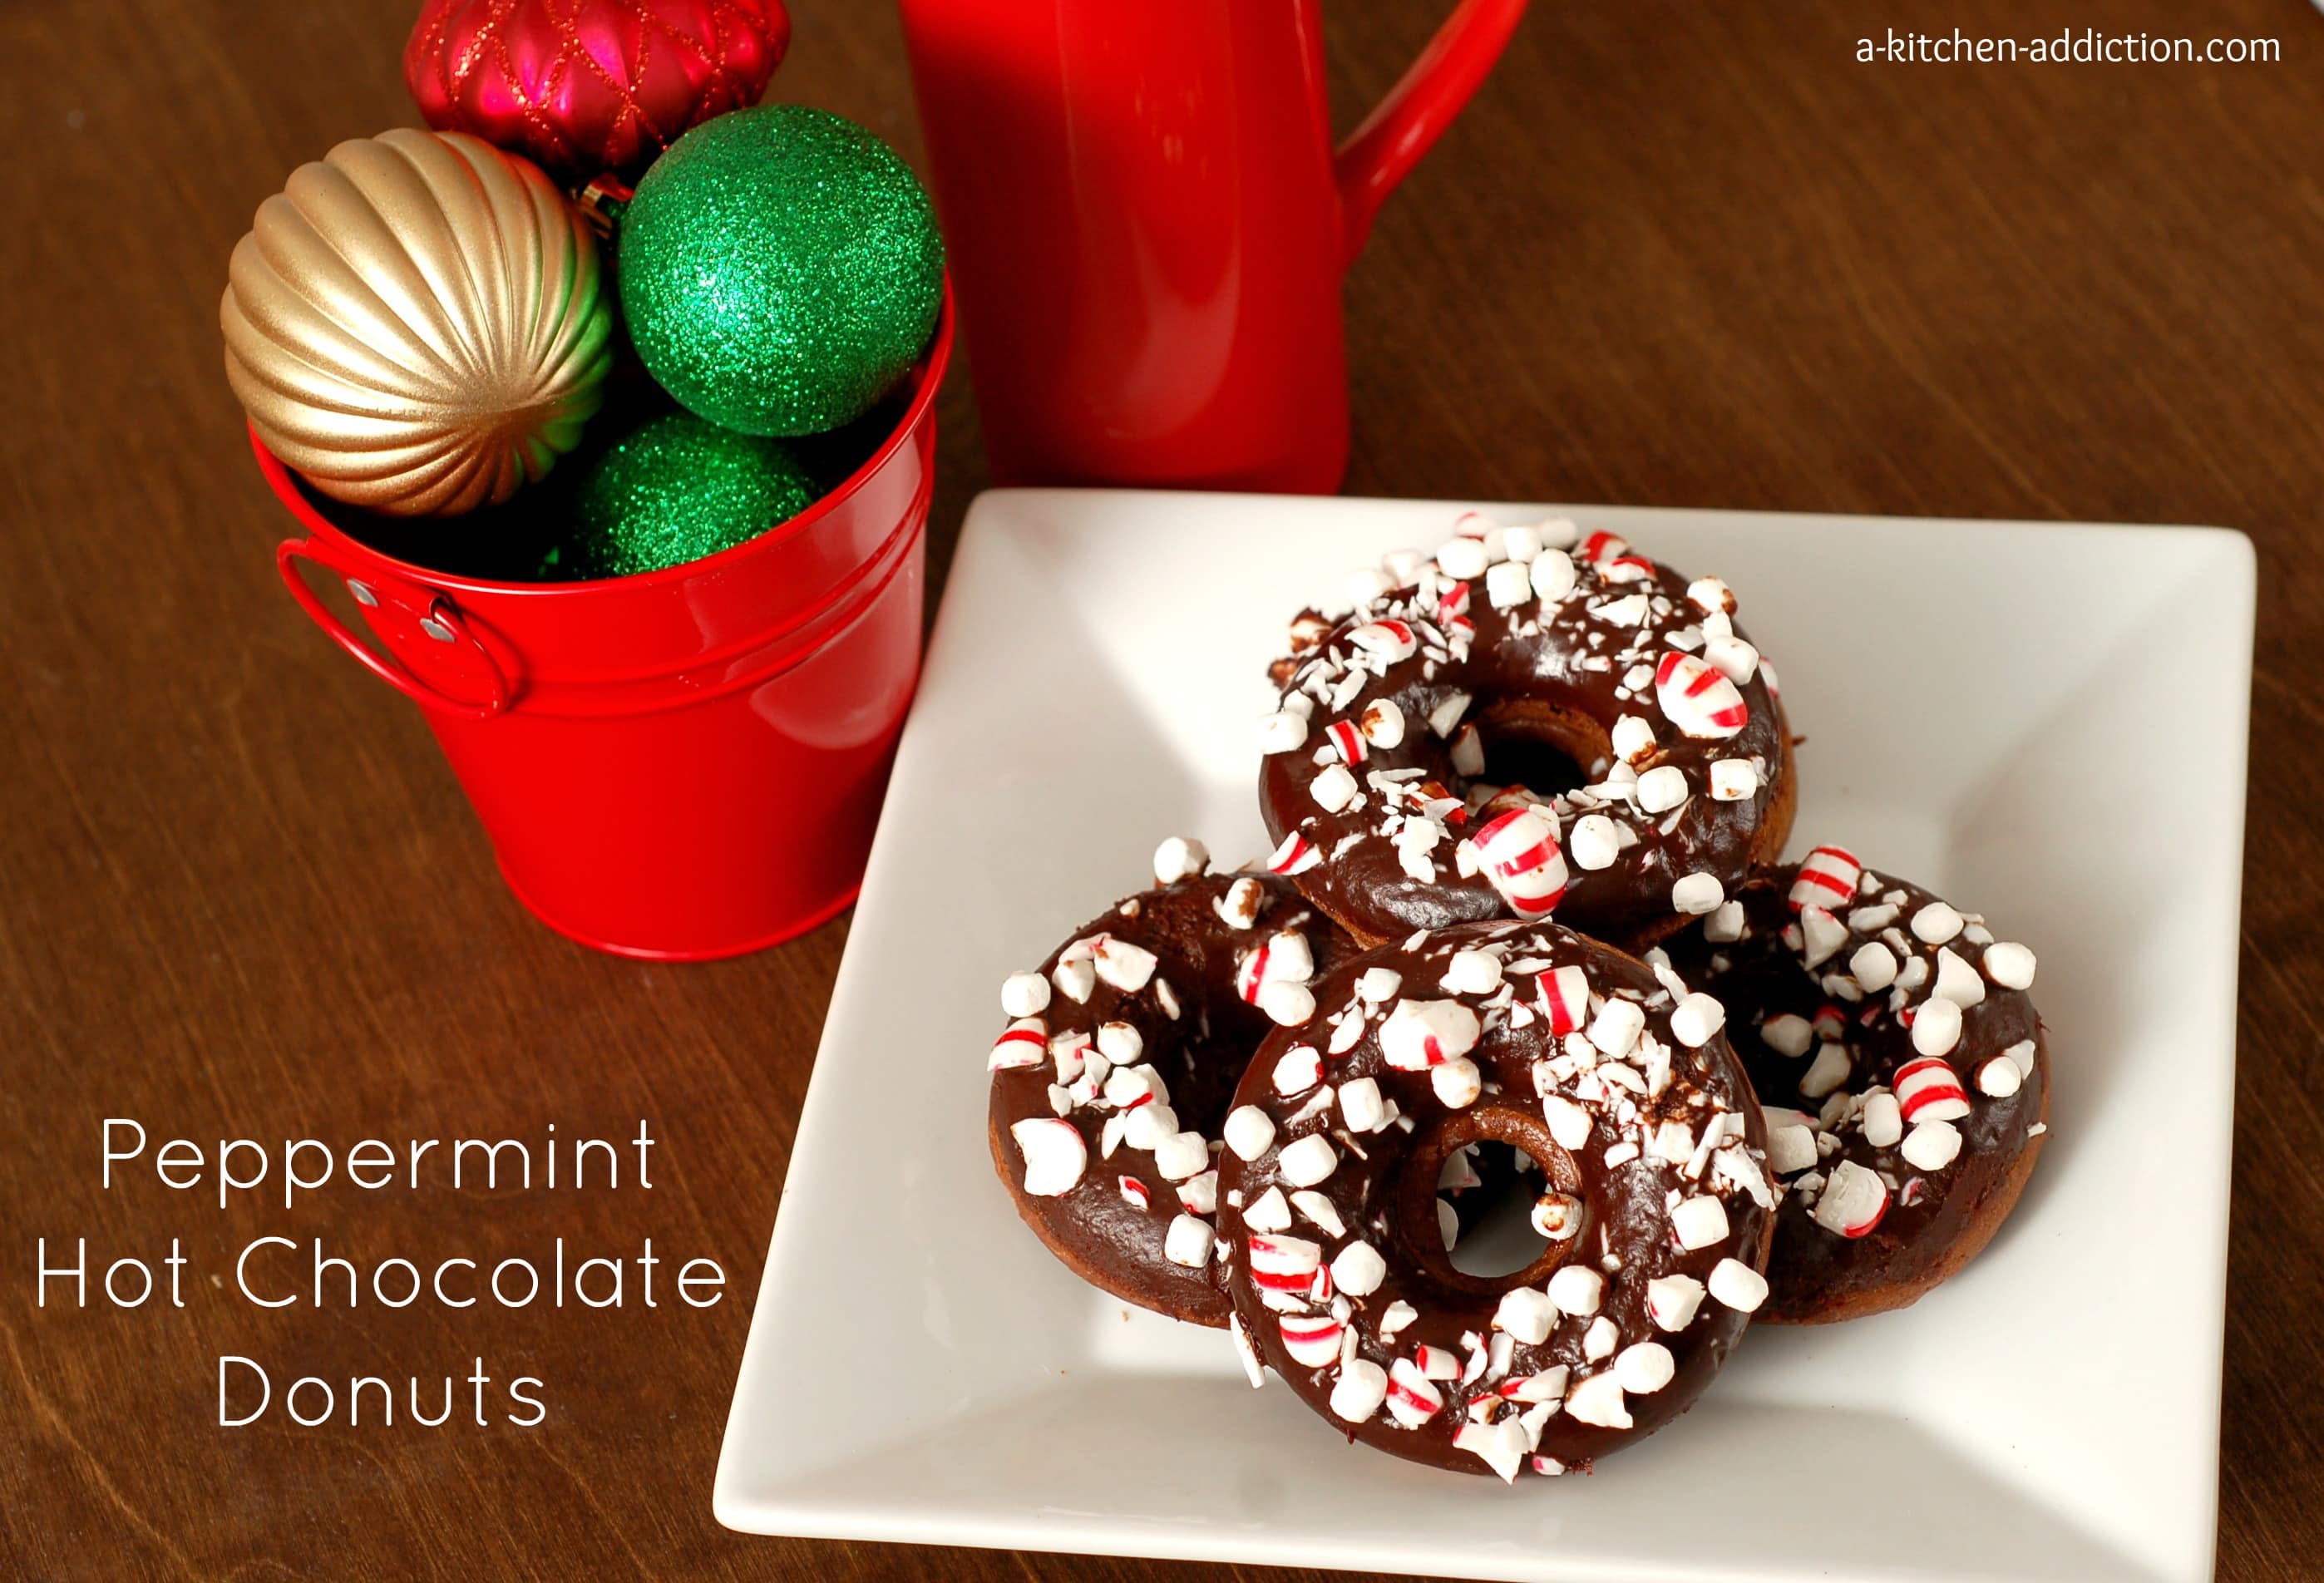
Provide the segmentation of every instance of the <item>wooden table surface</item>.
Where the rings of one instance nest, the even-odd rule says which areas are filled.
[[[286,523],[251,465],[221,370],[216,308],[229,247],[293,165],[343,138],[415,121],[398,68],[414,0],[85,0],[0,8],[0,133],[15,183],[0,243],[6,376],[0,387],[0,1571],[40,1578],[1201,1578],[1217,1569],[746,1540],[716,1527],[708,1496],[722,1422],[845,920],[785,948],[713,968],[641,967],[567,945],[520,910],[415,711],[333,652],[277,585],[269,551]],[[2323,1542],[2324,940],[2315,874],[2324,861],[2324,21],[2302,0],[1813,4],[1541,4],[1471,111],[1388,208],[1348,285],[1359,493],[2232,524],[2255,538],[2262,560],[2218,1557],[2226,1578],[2312,1578]],[[721,1260],[734,1292],[708,1311],[259,1311],[217,1291],[134,1311],[32,1305],[34,1238],[86,1236],[99,1265],[180,1238],[200,1271],[264,1233],[316,1238],[355,1258],[632,1244]],[[99,1126],[110,1115],[192,1139],[536,1135],[546,1119],[659,1138],[652,1197],[318,1192],[296,1210],[97,1182]],[[216,1427],[214,1359],[231,1351],[322,1376],[530,1373],[548,1381],[546,1428]],[[1858,65],[1856,37],[1887,27],[2034,36],[2101,21],[2120,31],[2278,37],[2284,60],[2263,67]],[[919,155],[893,12],[868,0],[797,0],[797,45],[775,92],[851,114]],[[1335,0],[1326,40],[1342,124],[1393,81],[1441,6]],[[937,566],[982,475],[967,379],[956,369],[944,400]],[[2171,796],[2168,722],[2150,783],[2093,795]]]

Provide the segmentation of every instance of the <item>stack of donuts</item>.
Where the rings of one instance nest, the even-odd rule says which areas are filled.
[[[1972,1258],[2015,1203],[2043,1143],[2050,1082],[2031,952],[1966,912],[1838,845],[1784,863],[1797,800],[1793,742],[1774,668],[1742,630],[1734,594],[1563,519],[1510,527],[1468,513],[1433,555],[1397,551],[1351,581],[1344,612],[1299,612],[1259,732],[1258,796],[1272,851],[1242,870],[1221,871],[1196,841],[1163,841],[1151,888],[1122,899],[1001,988],[1007,1024],[990,1052],[989,1139],[997,1171],[1026,1222],[1072,1272],[1120,1298],[1190,1323],[1225,1328],[1254,1386],[1270,1371],[1347,1438],[1417,1462],[1504,1478],[1582,1470],[1686,1411],[1750,1324],[1844,1321],[1912,1303]],[[1453,1260],[1463,1232],[1514,1198],[1539,1249],[1522,1268],[1484,1276]]]

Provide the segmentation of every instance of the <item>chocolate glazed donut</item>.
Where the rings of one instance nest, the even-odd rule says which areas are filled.
[[[1772,670],[1733,623],[1734,596],[1715,578],[1692,581],[1629,551],[1622,539],[1557,519],[1534,527],[1489,527],[1471,516],[1433,560],[1400,551],[1360,582],[1356,611],[1327,630],[1311,612],[1294,623],[1295,654],[1277,665],[1279,710],[1262,723],[1261,809],[1276,849],[1268,864],[1366,945],[1462,921],[1546,916],[1634,950],[1674,934],[1781,851],[1796,805],[1791,745]],[[1582,786],[1499,787],[1493,768],[1530,746],[1554,749],[1582,772]]]
[[[988,1131],[995,1167],[1026,1222],[1077,1275],[1121,1299],[1183,1321],[1224,1326],[1229,1307],[1214,1266],[1215,1149],[1232,1088],[1265,1033],[1277,1023],[1303,1021],[1314,1009],[1307,980],[1351,949],[1286,882],[1262,874],[1213,875],[1199,842],[1172,839],[1156,852],[1157,888],[1128,898],[1080,930],[1034,971],[1012,974],[1002,987],[1003,1009],[1013,1019],[992,1048]]]
[[[1553,924],[1464,925],[1360,953],[1316,979],[1314,1017],[1268,1035],[1237,1091],[1220,1170],[1220,1236],[1227,1247],[1235,1337],[1255,1385],[1265,1364],[1351,1439],[1437,1468],[1517,1476],[1582,1468],[1683,1413],[1719,1369],[1767,1290],[1762,1275],[1775,1216],[1758,1111],[1722,1031],[1719,1003],[1643,963]],[[1481,1279],[1452,1265],[1439,1231],[1433,1192],[1449,1154],[1480,1138],[1508,1144],[1531,1156],[1548,1181],[1532,1212],[1545,1251],[1517,1273]]]
[[[1989,1240],[2021,1195],[2045,1137],[2051,1072],[2045,1033],[2029,994],[2036,959],[2024,945],[1997,941],[1979,915],[1960,913],[1918,886],[1866,870],[1845,848],[1821,847],[1798,866],[1765,874],[1671,947],[1681,971],[1720,999],[1766,1112],[1771,1165],[1788,1181],[1769,1271],[1774,1294],[1762,1318],[1778,1322],[1828,1323],[1906,1306],[1963,1267]]]

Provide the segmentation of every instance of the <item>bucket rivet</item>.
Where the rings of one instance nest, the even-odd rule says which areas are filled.
[[[378,596],[367,584],[356,578],[347,578],[346,586],[350,594],[359,604],[368,607],[377,607],[379,603]]]
[[[422,618],[419,623],[421,630],[436,640],[447,643],[454,640],[455,634],[449,626],[431,616]]]

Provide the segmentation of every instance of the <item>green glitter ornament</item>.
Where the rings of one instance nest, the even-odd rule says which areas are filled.
[[[592,463],[575,492],[575,531],[543,569],[546,576],[578,580],[635,575],[697,560],[750,539],[807,509],[820,492],[786,445],[778,440],[737,433],[686,412],[672,412],[646,422]]]
[[[642,177],[620,225],[617,273],[627,328],[649,371],[683,406],[725,427],[764,437],[825,432],[863,414],[909,370],[931,335],[941,306],[945,253],[929,199],[909,167],[874,134],[844,118],[802,106],[770,106],[724,114],[686,133]]]

